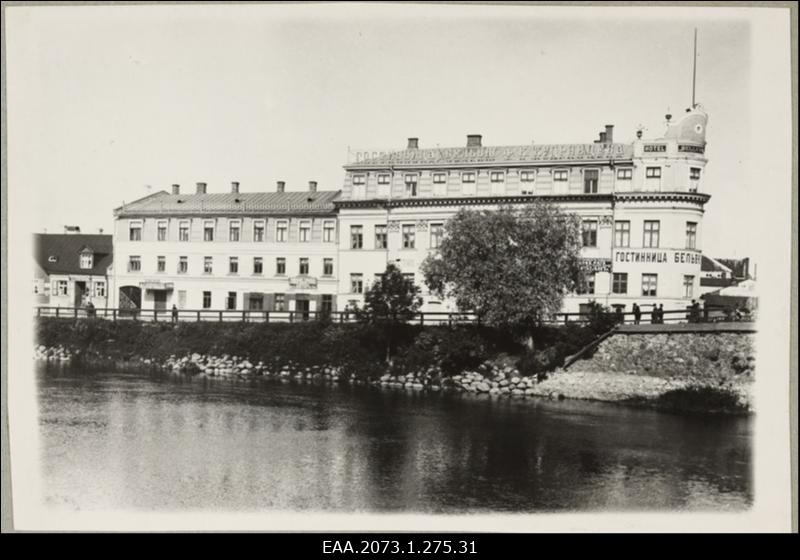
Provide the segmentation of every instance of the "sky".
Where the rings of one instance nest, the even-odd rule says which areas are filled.
[[[592,142],[606,124],[615,124],[615,142],[630,142],[640,124],[652,138],[663,134],[665,113],[680,115],[691,102],[693,29],[698,28],[697,99],[709,114],[704,191],[712,194],[704,220],[704,253],[720,257],[746,257],[757,243],[745,229],[730,226],[747,220],[752,202],[750,158],[752,64],[750,26],[746,17],[713,17],[689,11],[555,10],[522,7],[357,5],[289,6],[256,5],[200,6],[39,7],[8,11],[9,189],[24,189],[34,211],[26,220],[33,231],[62,232],[64,225],[79,225],[84,233],[112,232],[113,208],[179,182],[183,192],[194,192],[196,181],[208,182],[208,192],[228,192],[231,181],[240,181],[242,191],[272,191],[277,180],[285,180],[288,190],[306,190],[309,179],[318,181],[320,190],[341,189],[349,150],[404,149],[407,137],[419,137],[420,147],[465,145],[466,134],[482,134],[484,145]]]

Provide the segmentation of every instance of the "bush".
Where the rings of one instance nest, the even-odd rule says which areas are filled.
[[[725,412],[747,412],[747,407],[741,403],[738,395],[727,386],[697,385],[669,391],[661,395],[656,399],[656,403],[660,406],[668,409],[684,411]]]

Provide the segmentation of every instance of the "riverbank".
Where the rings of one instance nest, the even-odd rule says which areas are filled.
[[[750,388],[754,375],[752,334],[678,329],[674,333],[620,332],[593,347],[590,343],[606,331],[594,326],[566,325],[544,327],[535,333],[535,352],[514,341],[514,334],[478,326],[406,326],[394,335],[392,362],[385,362],[386,341],[378,331],[362,325],[314,322],[294,324],[206,323],[159,324],[42,318],[38,320],[36,359],[125,370],[138,369],[213,377],[260,377],[368,385],[423,391],[454,391],[512,398],[586,399],[677,410],[741,413],[753,410]],[[592,349],[564,370],[566,359],[587,346]]]

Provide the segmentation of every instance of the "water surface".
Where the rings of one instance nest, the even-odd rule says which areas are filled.
[[[335,387],[261,380],[237,381],[126,373],[93,373],[74,369],[44,368],[38,373],[43,474],[46,503],[76,509],[200,510],[230,511],[303,510],[454,513],[630,510],[743,510],[752,503],[751,449],[752,419],[744,417],[686,416],[600,403],[498,400],[471,395],[433,395],[359,387]]]

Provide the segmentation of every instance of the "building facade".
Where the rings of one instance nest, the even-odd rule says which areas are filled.
[[[701,192],[705,158],[707,114],[696,106],[674,122],[668,114],[666,133],[659,138],[643,139],[640,131],[631,143],[614,143],[612,124],[592,143],[559,145],[483,146],[481,135],[469,135],[465,147],[422,149],[417,138],[410,138],[405,150],[369,155],[345,166],[345,178],[341,196],[336,201],[339,225],[339,302],[359,306],[370,283],[393,261],[423,289],[424,311],[455,311],[453,304],[427,293],[418,267],[442,239],[444,223],[460,209],[485,210],[503,205],[522,206],[534,200],[548,200],[579,216],[582,224],[583,256],[589,292],[566,296],[564,312],[579,312],[591,301],[630,310],[634,301],[644,308],[657,303],[668,309],[682,309],[699,294],[703,209],[710,196]]]
[[[43,306],[73,308],[86,306],[90,301],[95,308],[109,307],[109,295],[112,289],[112,276],[113,244],[111,235],[93,234],[67,233],[63,234],[34,234],[34,273],[33,288],[36,304]]]
[[[318,192],[316,182],[311,181],[306,192],[286,192],[284,182],[278,182],[277,193],[241,193],[235,181],[228,193],[208,193],[206,183],[198,183],[196,193],[181,194],[179,185],[173,185],[171,193],[162,191],[116,209],[114,240],[116,289],[114,296],[115,305],[121,308],[152,310],[176,308],[180,310],[245,310],[284,313],[295,311],[312,317],[315,312],[334,311],[337,305],[337,219],[332,201],[339,191]]]

